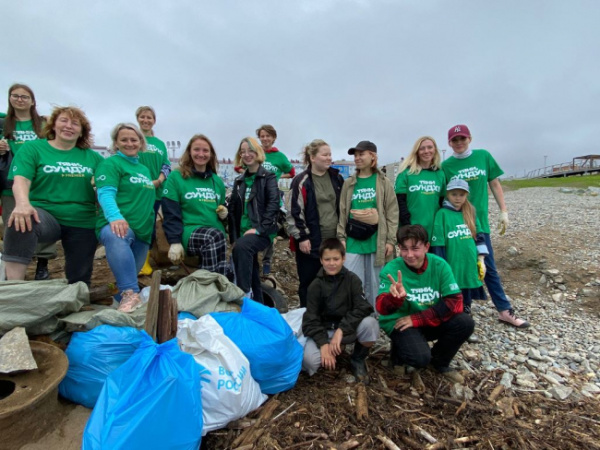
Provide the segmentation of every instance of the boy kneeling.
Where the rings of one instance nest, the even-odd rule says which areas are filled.
[[[330,370],[335,369],[337,356],[342,353],[344,344],[355,343],[351,361],[352,372],[358,381],[368,383],[368,376],[365,361],[371,347],[379,336],[379,325],[376,319],[370,316],[373,312],[373,308],[365,298],[362,283],[358,276],[344,267],[345,255],[345,247],[337,238],[323,240],[319,250],[322,267],[308,289],[307,300],[307,309],[303,317],[302,332],[307,338],[303,360],[303,367],[311,376],[322,366]]]
[[[463,313],[463,298],[450,267],[446,261],[435,255],[427,253],[429,246],[427,231],[420,225],[408,225],[398,230],[397,239],[401,256],[385,265],[380,274],[380,288],[376,303],[380,324],[392,341],[391,359],[394,363],[420,368],[431,364],[438,371],[454,382],[465,382],[460,374],[449,367],[451,360],[474,330],[474,322],[470,315]],[[438,340],[430,350],[428,341]]]

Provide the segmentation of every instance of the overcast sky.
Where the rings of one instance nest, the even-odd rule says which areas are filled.
[[[241,138],[252,134],[261,123],[272,123],[280,135],[275,145],[293,159],[310,140],[320,138],[331,144],[335,158],[348,157],[346,149],[367,138],[378,146],[381,164],[405,157],[419,136],[432,135],[441,149],[447,148],[447,128],[465,122],[473,134],[472,148],[488,148],[509,177],[543,166],[546,154],[548,165],[567,161],[577,155],[600,154],[600,2],[595,0],[484,1],[368,0],[139,1],[80,1],[2,0],[1,27],[3,38],[0,87],[5,93],[13,82],[23,82],[34,88],[40,113],[48,114],[54,105],[79,105],[91,120],[97,145],[109,145],[109,130],[120,121],[133,121],[136,107],[149,104],[157,111],[156,135],[165,141],[180,140],[183,148],[195,132],[210,136],[220,157],[233,157]]]

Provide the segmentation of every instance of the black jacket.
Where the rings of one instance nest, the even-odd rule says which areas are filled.
[[[373,308],[364,296],[362,283],[358,276],[343,266],[341,272],[334,276],[325,274],[324,269],[320,269],[315,279],[308,288],[307,309],[303,317],[302,331],[305,336],[312,338],[319,347],[329,342],[327,330],[334,330],[338,328],[342,330],[344,337],[355,333],[361,321],[374,312]]]
[[[277,222],[277,218],[280,206],[280,199],[277,181],[275,174],[265,169],[261,164],[256,173],[248,201],[248,207],[247,214],[254,228],[262,235],[266,236],[277,233],[278,229]],[[244,212],[245,194],[246,190],[245,177],[249,174],[247,169],[243,174],[237,177],[234,182],[233,190],[228,203],[229,236],[232,243],[240,237],[241,218]]]
[[[291,194],[287,217],[288,231],[293,240],[296,250],[299,243],[310,238],[311,248],[311,256],[315,258],[319,258],[319,247],[322,241],[320,227],[320,222],[314,186],[310,169],[307,169],[295,177],[292,182],[290,190]],[[337,169],[329,168],[328,172],[331,179],[332,186],[336,195],[336,210],[339,217],[339,210],[340,194],[344,180]]]

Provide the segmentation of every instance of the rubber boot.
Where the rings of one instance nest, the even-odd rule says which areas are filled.
[[[153,270],[149,262],[149,253],[148,251],[144,265],[141,270],[140,269],[139,275],[143,275],[147,276],[152,274]]]
[[[366,357],[369,356],[370,348],[364,346],[357,341],[354,345],[354,350],[351,357],[351,367],[352,373],[358,382],[361,382],[365,384],[369,384],[369,380],[367,368],[365,362]]]

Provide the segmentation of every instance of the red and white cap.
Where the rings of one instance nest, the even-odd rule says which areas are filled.
[[[462,124],[460,124],[454,126],[449,129],[448,134],[448,141],[451,141],[454,137],[459,136],[470,138],[471,134],[469,129],[466,125]]]

